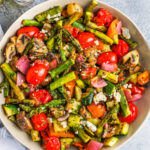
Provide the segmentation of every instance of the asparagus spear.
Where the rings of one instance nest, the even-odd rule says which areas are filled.
[[[84,23],[88,22],[89,20],[90,22],[93,16],[93,13],[91,12],[87,12],[89,11],[85,12],[85,16]]]
[[[112,114],[116,113],[116,111],[117,113],[119,109],[119,105],[115,105],[112,109],[112,110],[109,111],[106,115],[101,121],[98,125],[97,131],[96,132],[96,136],[99,137],[100,137],[103,131],[103,128],[107,121],[111,118]]]
[[[42,24],[35,20],[27,19],[26,19],[22,21],[22,24],[25,26],[29,26],[42,27]]]
[[[68,82],[72,81],[72,80],[76,79],[76,77],[75,72],[71,72],[62,77],[58,79],[52,83],[50,85],[50,90],[52,91],[63,85]]]
[[[32,107],[27,105],[21,104],[19,104],[19,106],[22,110],[26,112],[30,112],[32,109]]]
[[[79,19],[81,15],[81,13],[77,12],[75,13],[66,20],[65,19],[64,25],[70,25]]]
[[[52,8],[39,14],[35,16],[35,19],[40,22],[44,21],[47,17],[49,14],[50,17],[54,17],[55,14],[55,16],[58,15],[60,12],[61,14],[62,8],[59,6]]]
[[[8,75],[10,78],[11,79],[15,82],[16,82],[17,78],[16,72],[13,71],[11,67],[10,67],[8,63],[7,64],[6,62],[2,64],[1,67],[4,73]],[[21,85],[25,88],[28,86],[26,85],[28,84],[24,83]]]
[[[50,52],[54,46],[56,36],[53,36],[52,38],[47,41],[47,43],[46,43],[49,50]]]
[[[21,89],[15,84],[4,70],[3,70],[5,75],[9,82],[11,87],[13,88],[14,92],[18,98],[18,100],[22,100],[26,98],[25,97],[23,91],[21,91]]]
[[[57,17],[53,17],[42,22],[45,23],[50,23],[50,24],[55,22],[58,23],[55,21],[60,21],[64,19],[64,17],[63,16],[59,16]]]
[[[33,46],[34,39],[32,39],[27,45],[23,53],[23,55],[27,55],[29,51]]]
[[[65,70],[76,63],[75,62],[73,59],[71,59],[65,62],[55,69],[54,69],[51,71],[48,72],[50,73],[52,78],[54,78]]]
[[[29,117],[33,117],[32,116],[40,113],[45,112],[47,111],[49,107],[59,107],[59,105],[63,105],[67,102],[64,100],[59,99],[57,100],[53,100],[49,102],[44,105],[41,105],[31,110],[29,114]]]
[[[116,85],[116,88],[119,88],[125,84],[130,80],[130,76],[128,77],[127,78]]]
[[[85,31],[85,25],[81,23],[75,21],[72,25],[72,26],[77,28],[81,30],[81,31]]]
[[[119,91],[119,92],[121,96],[120,104],[122,111],[124,117],[128,117],[131,113],[129,109],[128,103],[125,95],[123,89],[122,89],[120,90]]]
[[[87,27],[98,30],[99,31],[104,32],[108,29],[104,26],[99,26],[94,23],[90,21],[89,20],[86,24]]]
[[[9,95],[10,91],[10,86],[8,81],[6,77],[5,80],[6,86],[4,88],[4,97],[7,97]]]
[[[65,37],[71,41],[73,45],[77,48],[77,49],[80,53],[83,49],[80,44],[78,40],[73,37],[65,28],[62,28],[62,30],[64,34]]]
[[[113,40],[105,34],[99,31],[92,29],[88,27],[86,27],[86,30],[94,34],[98,37],[111,45],[113,44]]]
[[[24,99],[21,101],[17,99],[11,98],[7,98],[6,103],[20,104],[20,103],[24,104],[35,105],[36,103],[36,101],[32,99]]]
[[[94,0],[92,0],[92,1],[88,7],[86,9],[86,13],[87,11],[92,12],[97,5],[98,5],[98,1]]]
[[[127,39],[121,35],[119,37],[128,43],[132,48],[136,48],[138,44],[132,40],[131,39]]]

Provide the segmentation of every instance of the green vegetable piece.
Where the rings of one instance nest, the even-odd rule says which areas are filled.
[[[22,21],[22,24],[25,26],[29,26],[42,27],[42,24],[35,20],[27,19],[26,19]]]
[[[88,27],[86,27],[86,31],[88,31],[94,34],[98,37],[111,45],[113,44],[113,40],[105,34],[101,32],[94,29],[92,29]]]
[[[68,82],[72,81],[72,80],[76,79],[76,77],[75,72],[71,72],[62,77],[58,79],[52,83],[50,85],[50,90],[52,91],[63,85]]]
[[[77,86],[75,86],[75,96],[76,100],[79,100],[77,101],[81,100],[82,94],[82,93],[81,89]]]
[[[99,26],[94,23],[90,21],[89,20],[86,24],[87,27],[97,30],[103,32],[104,32],[108,29],[104,26]]]
[[[70,25],[74,23],[76,21],[81,17],[81,13],[77,12],[74,13],[74,14],[70,16],[66,21],[65,19],[64,25]]]
[[[72,144],[73,140],[72,138],[62,138],[60,139],[61,145],[61,150],[65,150],[69,147],[68,146]]]
[[[30,112],[32,109],[32,107],[27,105],[21,104],[19,104],[19,106],[22,110],[26,112]]]
[[[72,44],[76,47],[79,52],[81,52],[83,49],[78,40],[73,37],[65,28],[62,28],[63,32],[63,34],[68,40],[72,42]]]
[[[131,75],[130,76],[130,81],[135,84],[137,83],[137,81],[138,73],[136,73]]]
[[[80,116],[79,115],[71,114],[70,115],[68,119],[68,125],[73,128],[78,128],[80,125]]]
[[[84,21],[85,25],[88,21],[91,21],[93,17],[93,13],[91,12],[86,11],[85,13],[85,17]]]
[[[4,78],[6,86],[4,88],[4,97],[5,97],[9,96],[10,90],[10,86],[8,81],[6,77],[5,80]]]
[[[84,130],[81,128],[80,128],[77,130],[75,131],[77,132],[79,137],[81,138],[84,143],[86,143],[92,138],[87,134],[86,134]]]
[[[9,116],[8,119],[14,123],[17,124],[15,116],[13,115],[14,116]]]
[[[96,0],[92,0],[92,2],[90,4],[86,9],[86,11],[92,12],[97,5],[98,5],[98,1]]]
[[[85,25],[76,21],[72,24],[72,26],[77,28],[82,31],[85,31]]]
[[[94,134],[88,127],[84,126],[85,131],[91,136],[94,136]]]
[[[120,35],[121,40],[122,39],[129,44],[132,49],[133,47],[133,49],[137,47],[139,45],[137,43],[130,39],[125,39],[127,38],[123,37],[123,35]]]
[[[58,75],[64,71],[68,68],[75,64],[75,61],[73,59],[69,59],[71,60],[68,60],[60,65],[56,68],[51,71],[48,72],[50,73],[52,78],[54,78]]]
[[[120,88],[121,87],[125,84],[130,80],[130,76],[126,78],[126,79],[121,81],[121,82],[116,85],[116,88]]]
[[[32,39],[27,45],[23,53],[23,55],[27,55],[29,51],[33,46],[34,39]]]
[[[81,102],[76,101],[75,99],[70,99],[72,100],[68,100],[66,107],[66,111],[67,110],[73,114],[78,114],[79,110],[81,106]]]
[[[51,17],[54,17],[52,16],[59,14],[57,13],[61,13],[62,9],[60,6],[55,6],[57,7],[54,7],[37,15],[36,14],[35,18],[38,22],[42,22],[42,21],[46,20],[48,15]]]
[[[39,131],[32,129],[31,132],[31,136],[33,141],[36,142],[40,141],[41,140]]]
[[[102,53],[105,52],[111,51],[110,45],[104,43],[104,47],[103,48]]]
[[[83,81],[79,79],[77,81],[76,79],[76,84],[82,89],[86,88],[85,87],[85,85]]]
[[[101,121],[98,125],[97,132],[96,130],[96,135],[97,137],[101,137],[101,136],[103,132],[103,128],[106,123],[111,117],[113,113],[118,112],[119,106],[118,104],[114,106],[106,115]]]
[[[91,118],[87,119],[87,120],[96,126],[99,124],[101,120],[99,118],[95,118],[91,116]]]
[[[58,106],[63,105],[67,102],[66,101],[62,99],[57,99],[59,100],[53,100],[43,105],[37,106],[39,107],[34,108],[30,111],[28,117],[29,115],[29,119],[30,118],[34,115],[45,112],[51,107],[60,107]]]
[[[17,106],[12,104],[4,104],[2,105],[5,112],[7,116],[7,117],[12,116],[18,113],[19,111]]]
[[[122,111],[123,116],[126,117],[127,117],[131,114],[127,100],[123,90],[122,88],[120,91],[119,89],[119,92],[121,96],[120,104]]]
[[[125,122],[121,122],[119,126],[116,131],[116,135],[127,135],[129,130],[129,124]]]
[[[111,108],[114,107],[115,103],[114,101],[113,101],[108,101],[106,102],[107,110],[113,109]]]
[[[116,88],[114,84],[108,81],[105,82],[107,82],[107,86],[104,87],[104,91],[106,92],[107,96],[109,96],[113,93]]]
[[[113,83],[118,83],[118,75],[113,74],[109,72],[102,70],[100,70],[98,74],[99,76]]]
[[[53,36],[52,38],[48,40],[46,44],[50,52],[54,47],[54,45],[56,36]]]
[[[94,93],[90,93],[89,95],[83,98],[82,99],[82,104],[85,106],[90,105],[92,103],[94,95]]]
[[[110,137],[112,138],[108,138],[104,140],[104,146],[106,146],[110,147],[114,146],[119,139],[116,137]]]

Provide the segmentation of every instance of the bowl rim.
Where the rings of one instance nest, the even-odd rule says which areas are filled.
[[[123,17],[127,19],[132,23],[133,27],[137,29],[142,38],[145,43],[144,43],[149,50],[150,48],[150,46],[147,41],[145,37],[137,25],[124,13],[117,8],[114,8],[116,7],[110,5],[110,4],[105,3],[107,2],[103,2],[99,0],[97,0],[99,4],[101,4],[105,6],[108,6],[110,9],[115,10],[115,11],[120,13]],[[0,46],[2,42],[3,43],[4,38],[9,32],[9,31],[16,22],[22,18],[24,14],[30,11],[32,11],[32,9],[36,9],[37,8],[41,6],[39,5],[45,5],[43,4],[50,3],[48,2],[52,0],[48,0],[43,2],[42,2],[32,7],[19,16],[9,27],[4,34],[3,38],[1,39],[0,44]],[[146,115],[143,121],[136,131],[127,139],[121,144],[119,146],[118,145],[116,149],[119,149],[120,148],[132,139],[143,127],[147,121],[149,116],[150,116],[150,108]],[[10,129],[6,126],[4,124],[5,124],[1,118],[0,119],[3,124],[14,139],[15,139],[25,147],[29,149],[28,146],[24,145],[23,141],[19,140],[16,136],[13,135],[13,133],[11,133],[11,129]]]

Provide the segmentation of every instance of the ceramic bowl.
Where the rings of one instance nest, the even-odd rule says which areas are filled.
[[[79,4],[84,7],[85,7],[89,4],[90,0],[51,0],[44,2],[32,8],[26,12],[15,21],[10,27],[5,34],[1,42],[0,43],[0,51],[1,49],[0,56],[0,63],[4,60],[3,51],[7,42],[8,42],[10,37],[14,35],[16,32],[21,26],[21,21],[24,19],[32,19],[35,15],[48,9],[51,7],[60,5],[62,7],[71,2],[75,2]],[[99,5],[95,8],[97,9],[101,8],[105,8],[113,14],[113,16],[118,17],[122,22],[125,27],[129,28],[133,39],[138,42],[138,46],[137,48],[141,56],[141,61],[142,65],[150,71],[150,62],[149,64],[150,58],[150,54],[148,46],[142,34],[131,20],[126,16],[118,10],[104,3],[100,2],[99,1]],[[130,125],[129,135],[121,137],[119,141],[114,147],[110,148],[103,148],[109,150],[116,149],[120,147],[129,141],[141,127],[145,121],[147,117],[150,110],[150,99],[149,101],[150,95],[150,88],[148,88],[144,94],[142,99],[136,103],[139,111],[138,110],[138,115],[137,119]],[[19,129],[16,125],[9,121],[4,113],[2,107],[3,102],[4,104],[4,97],[2,92],[0,95],[0,118],[4,125],[12,135],[15,138],[21,143],[28,148],[32,150],[42,150],[42,147],[38,144],[34,142],[32,142],[31,138],[25,133]],[[1,72],[0,73],[0,80],[3,80],[3,76]],[[72,146],[70,149],[74,149]]]

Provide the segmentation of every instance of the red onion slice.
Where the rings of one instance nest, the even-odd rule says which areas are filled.
[[[28,70],[30,67],[30,63],[28,58],[26,57],[28,56],[23,56],[20,58],[19,59],[16,64],[16,66],[20,72],[23,72],[21,73],[26,74]]]
[[[88,143],[87,148],[87,150],[99,150],[103,147],[103,143],[101,143],[97,141],[92,140]]]
[[[118,35],[121,35],[122,31],[122,22],[120,20],[119,23],[117,25],[117,29]]]
[[[132,102],[137,101],[141,99],[142,97],[142,95],[140,94],[136,94],[131,96],[133,97],[129,100],[127,101]]]
[[[22,84],[25,80],[24,74],[23,76],[22,74],[18,72],[17,75],[17,86],[21,86]]]
[[[116,72],[118,69],[118,67],[116,63],[102,63],[102,66],[101,66],[103,70],[110,72]]]
[[[91,85],[96,88],[101,88],[107,86],[107,84],[104,80],[97,76],[95,77],[91,80]]]
[[[58,121],[62,121],[66,120],[69,116],[69,112],[65,112],[67,113],[63,116],[57,119]]]

